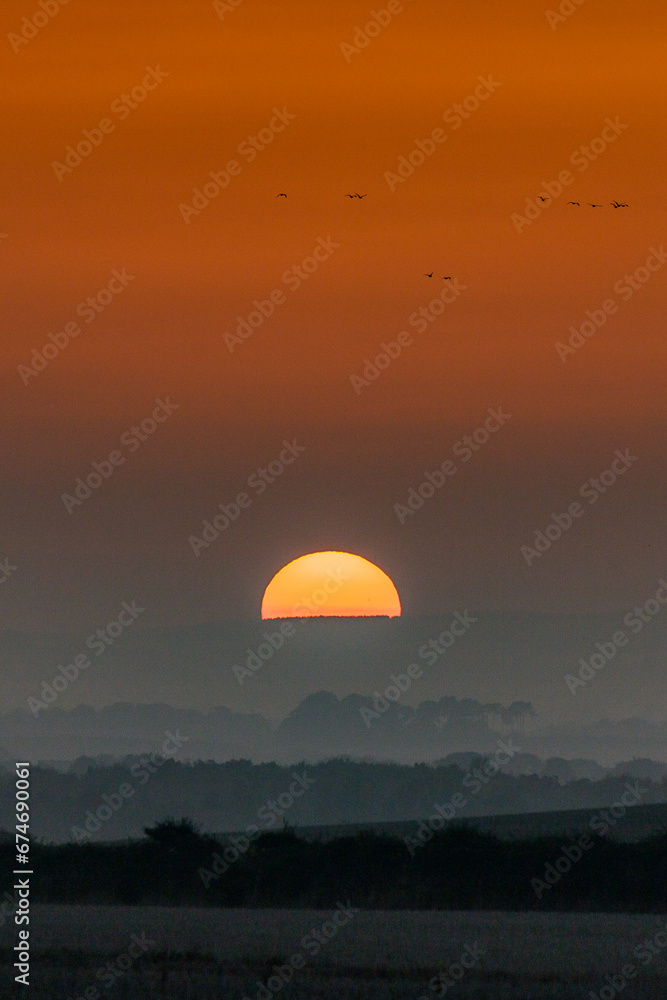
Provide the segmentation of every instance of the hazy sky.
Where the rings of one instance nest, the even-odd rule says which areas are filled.
[[[553,27],[539,2],[408,0],[358,53],[349,48],[372,10],[366,3],[244,0],[234,6],[193,0],[67,4],[24,45],[15,38],[38,5],[6,0],[0,12],[4,137],[0,261],[4,280],[2,356],[2,552],[9,576],[0,587],[2,622],[15,628],[93,630],[134,599],[147,609],[141,626],[257,618],[265,585],[285,562],[316,549],[350,550],[376,562],[393,578],[408,616],[465,608],[575,612],[626,610],[650,597],[667,571],[664,556],[666,258],[650,254],[666,240],[665,161],[664,4],[589,0]],[[574,501],[584,512],[531,566],[520,549]],[[251,500],[218,539],[196,553],[189,539],[243,491]],[[448,459],[455,468],[421,509],[402,515],[398,506]],[[368,386],[350,379],[403,331],[402,351]],[[581,486],[610,467],[617,450],[631,455],[613,486],[582,499]],[[525,224],[511,218],[568,169],[572,179]],[[233,160],[227,186],[195,215],[183,206]],[[612,299],[604,324],[563,360],[556,349],[592,314],[599,319]],[[62,498],[113,453],[106,477],[80,505]],[[231,352],[226,339],[255,308],[274,312]],[[463,440],[499,409],[504,416],[468,460]],[[418,312],[450,286],[443,314],[420,324]],[[276,476],[257,472],[286,455],[286,441],[295,453]],[[143,442],[130,429],[146,419],[152,432]],[[652,259],[630,291],[624,280]],[[46,343],[51,360],[34,359]]]

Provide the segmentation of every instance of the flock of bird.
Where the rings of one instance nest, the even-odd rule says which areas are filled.
[[[346,194],[345,196],[352,199],[357,198],[357,199],[362,199],[368,196],[366,194],[353,193],[355,194]],[[287,198],[287,193],[280,193],[276,196],[279,198]]]
[[[615,209],[629,207],[628,203],[620,203],[615,200],[610,203]],[[360,193],[349,194],[349,193],[344,196],[353,199],[355,198],[360,199],[365,198],[368,194],[358,194]],[[599,207],[603,207],[603,203],[587,203],[591,207],[595,208]],[[570,205],[580,207],[580,202],[575,201],[571,201],[566,204]],[[538,199],[542,202],[546,202],[550,200],[549,198],[538,195]],[[287,198],[287,193],[280,193],[276,196],[279,198]],[[433,275],[425,275],[430,277]]]
[[[629,207],[628,203],[621,203],[613,200],[610,204],[616,209]],[[356,193],[351,194],[347,193],[344,197],[362,199],[368,195]],[[586,203],[593,208],[603,207],[603,203]],[[569,201],[568,205],[579,207],[581,203],[576,201]],[[424,277],[432,278],[434,275],[434,271],[429,273],[424,273]],[[287,193],[278,193],[277,198],[287,198]],[[545,202],[551,200],[542,196],[538,196],[538,200]],[[443,280],[453,280],[451,276],[443,276]]]
[[[614,201],[610,203],[615,209],[620,208],[629,207],[628,203],[621,203]],[[603,203],[586,203],[591,207],[595,208],[599,207],[603,207]],[[580,202],[571,201],[567,204],[580,207]]]
[[[612,201],[610,204],[615,208],[620,208],[629,207],[628,203],[620,203],[616,201]],[[586,203],[591,207],[595,208],[599,207],[603,207],[603,203]],[[570,205],[580,207],[580,202],[576,201],[571,201],[566,204]],[[538,199],[542,202],[546,202],[551,199],[538,195]]]

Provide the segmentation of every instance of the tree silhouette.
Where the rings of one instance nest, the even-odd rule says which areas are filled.
[[[502,709],[500,715],[503,723],[509,726],[512,732],[516,731],[523,732],[525,728],[525,723],[527,718],[536,716],[536,713],[531,703],[526,701],[516,701],[506,708]]]
[[[200,826],[191,819],[184,817],[178,822],[172,817],[168,817],[158,822],[152,827],[145,827],[144,831],[150,843],[159,850],[172,854],[180,854],[199,847],[204,839]]]

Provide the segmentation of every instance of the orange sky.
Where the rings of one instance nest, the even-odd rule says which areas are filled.
[[[4,148],[0,251],[5,289],[0,347],[3,408],[3,552],[19,567],[1,594],[4,623],[27,627],[86,626],[134,595],[145,601],[155,624],[257,616],[265,585],[285,562],[313,549],[351,549],[379,564],[395,580],[407,615],[465,606],[562,610],[623,608],[649,593],[664,569],[658,544],[666,520],[657,485],[664,480],[665,266],[625,302],[613,287],[665,240],[665,5],[588,0],[552,31],[541,4],[407,0],[385,29],[348,62],[340,49],[383,3],[244,0],[221,20],[211,2],[169,0],[99,4],[72,0],[15,53],[7,36],[38,9],[37,0],[5,0],[0,11]],[[526,567],[519,548],[626,446],[641,457],[636,466],[539,565]],[[195,558],[187,539],[221,502],[227,502],[294,437],[307,449],[210,550]],[[506,427],[406,524],[400,524],[393,508],[500,404],[513,416]],[[68,512],[62,498],[167,396],[179,407],[82,505]],[[135,276],[110,304],[26,386],[18,368],[77,316],[77,304],[106,286],[114,269]],[[403,329],[414,339],[375,383],[356,394],[349,378]],[[554,346],[611,296],[620,309],[564,364]],[[186,224],[178,207],[234,157],[243,169],[199,215]],[[575,181],[519,234],[510,217],[568,166]],[[438,126],[448,138],[392,193],[384,175]],[[59,182],[52,165],[106,116],[115,125],[88,157]],[[465,290],[424,333],[406,324],[443,288],[442,275],[455,276]],[[244,344],[230,354],[223,337],[277,288],[283,300]],[[490,74],[501,86],[456,130],[442,116]],[[572,153],[601,134],[607,118],[629,125],[583,173],[570,163]],[[296,116],[251,163],[237,147],[272,121],[276,107]],[[158,66],[169,75],[122,119],[111,105]],[[311,255],[319,240],[340,244],[296,290],[282,276]]]

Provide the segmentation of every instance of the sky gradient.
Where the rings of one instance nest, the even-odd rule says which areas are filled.
[[[91,632],[114,617],[124,599],[147,608],[140,627],[258,619],[263,591],[282,565],[310,551],[355,552],[380,566],[396,584],[404,615],[440,614],[452,608],[580,613],[628,610],[652,596],[664,574],[665,373],[665,157],[664,6],[589,0],[552,30],[541,4],[411,0],[356,54],[342,48],[371,17],[367,3],[244,0],[221,17],[211,2],[69,3],[16,52],[7,38],[38,5],[6,0],[0,13],[2,98],[5,126],[0,253],[5,289],[0,347],[3,411],[2,550],[12,569],[0,589],[4,627]],[[522,549],[576,501],[583,511],[541,555],[527,558]],[[205,548],[191,544],[224,505],[229,513],[241,491],[251,500]],[[182,209],[233,160],[227,186],[194,215]],[[92,130],[99,143],[69,173],[62,170],[67,150]],[[562,359],[556,346],[595,316],[605,322]],[[480,77],[495,87],[465,119],[448,112],[480,88]],[[391,180],[418,141],[433,151],[402,181]],[[65,344],[37,373],[25,375],[51,334]],[[580,489],[617,461],[617,452],[630,457],[611,485]],[[377,377],[360,379],[385,342],[396,355]],[[545,203],[534,199],[565,170],[573,180]],[[576,154],[605,132],[604,152]],[[625,280],[650,259],[647,279]],[[243,143],[267,129],[262,150]],[[531,199],[533,222],[515,224]],[[96,469],[99,486],[75,488]],[[67,323],[82,331],[66,340]]]

